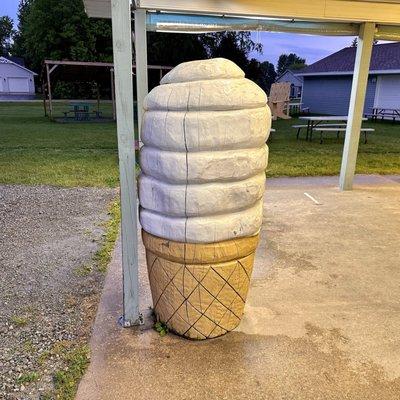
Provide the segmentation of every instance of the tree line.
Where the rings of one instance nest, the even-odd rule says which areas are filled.
[[[39,73],[44,59],[112,62],[112,51],[111,24],[109,20],[88,18],[85,12],[82,0],[20,0],[18,11],[18,28],[14,30],[12,20],[7,16],[0,17],[0,38],[1,54],[23,57],[27,67]],[[268,92],[275,79],[288,68],[297,69],[304,67],[306,60],[294,54],[281,54],[276,67],[268,61],[259,61],[250,54],[262,54],[262,45],[253,41],[250,32],[221,32],[198,35],[148,32],[148,64],[169,65],[173,66],[185,61],[215,57],[225,57],[239,65],[245,72],[247,77],[253,80]],[[55,84],[55,94],[62,89],[68,91],[74,90],[64,82],[60,81]],[[150,86],[157,85],[157,76],[150,77]],[[66,96],[73,94],[65,92]]]

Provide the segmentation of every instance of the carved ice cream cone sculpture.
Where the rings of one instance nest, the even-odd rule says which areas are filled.
[[[163,77],[160,85],[152,90],[145,99],[142,131],[141,167],[142,173],[139,180],[140,214],[154,309],[157,318],[178,334],[195,339],[203,339],[219,336],[235,328],[243,315],[262,218],[262,210],[268,152],[265,144],[270,130],[271,116],[266,95],[256,84],[244,78],[244,72],[232,62],[224,59],[211,59],[180,64]]]

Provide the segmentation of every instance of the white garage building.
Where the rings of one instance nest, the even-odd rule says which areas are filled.
[[[5,57],[0,57],[0,100],[22,100],[34,98],[35,92],[34,78],[37,74],[21,65]]]

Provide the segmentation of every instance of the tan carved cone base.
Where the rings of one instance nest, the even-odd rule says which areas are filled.
[[[242,317],[249,286],[257,244],[259,239],[259,235],[209,244],[176,242],[157,237],[142,230],[143,241],[146,249],[147,264],[155,314],[159,321],[163,322],[173,331],[180,335],[193,339],[205,339],[220,336],[234,329],[239,323]]]

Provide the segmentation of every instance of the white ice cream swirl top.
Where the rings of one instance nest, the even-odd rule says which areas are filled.
[[[262,224],[262,201],[265,185],[265,171],[267,164],[268,150],[265,144],[270,130],[271,116],[266,95],[260,87],[244,77],[244,72],[234,63],[224,58],[188,62],[180,64],[163,77],[161,85],[154,88],[145,98],[142,131],[142,140],[144,145],[141,150],[140,160],[142,172],[139,180],[140,218],[143,229],[154,235],[179,242],[210,243],[257,234]]]

